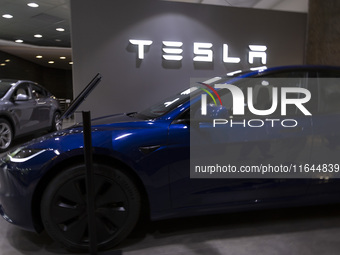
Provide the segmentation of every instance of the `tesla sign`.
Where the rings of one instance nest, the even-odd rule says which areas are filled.
[[[163,59],[170,61],[181,61],[183,58],[182,54],[183,52],[182,45],[183,47],[183,42],[175,41],[162,41],[162,55]],[[193,45],[194,62],[213,62],[213,49],[212,51],[213,44],[211,43],[194,42]],[[254,59],[258,58],[262,64],[267,64],[267,54],[266,52],[267,48],[265,45],[248,45],[249,49],[248,56],[248,64],[254,64]],[[129,39],[129,43],[136,47],[138,59],[144,59],[146,47],[150,47],[154,41],[149,40],[145,40]],[[240,63],[241,59],[235,56],[230,56],[229,53],[228,44],[223,44],[223,63]]]

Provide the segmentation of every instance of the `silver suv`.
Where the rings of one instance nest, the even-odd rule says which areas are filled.
[[[25,135],[41,130],[48,130],[53,131],[61,129],[60,121],[59,120],[61,113],[58,101],[51,93],[41,86],[34,82],[23,80],[16,80],[0,79],[0,152],[7,150],[11,144],[14,137]]]

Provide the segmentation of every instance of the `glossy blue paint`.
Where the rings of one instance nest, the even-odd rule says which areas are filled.
[[[150,208],[150,217],[155,220],[183,216],[271,207],[280,205],[285,206],[331,202],[339,202],[340,189],[337,180],[327,182],[303,179],[190,179],[189,172],[190,143],[189,136],[190,129],[188,121],[183,117],[190,107],[190,101],[186,100],[167,113],[154,118],[146,118],[137,114],[117,114],[93,120],[92,134],[95,159],[104,157],[114,165],[119,162],[140,181]],[[49,134],[22,145],[20,153],[25,149],[26,156],[12,160],[14,149],[2,158],[0,164],[0,214],[9,222],[31,231],[39,230],[36,209],[32,205],[38,205],[36,189],[44,181],[44,177],[51,171],[62,171],[58,168],[66,161],[83,156],[83,141],[82,126],[78,125],[65,130]],[[264,141],[272,145],[279,160],[284,160],[296,147],[295,158],[312,155],[316,159],[320,152],[312,145],[318,141],[335,155],[339,151],[340,141],[338,116],[327,117],[316,114],[311,117],[299,118],[305,129],[304,135],[293,133],[282,134],[280,128],[275,129],[270,133],[263,134],[245,129],[237,129],[228,142],[233,144],[233,151],[229,151],[232,159],[245,156],[254,157],[249,149],[255,146],[261,147]],[[312,76],[318,72],[331,71],[339,72],[340,68],[313,66],[293,66],[273,68],[262,71],[249,72],[234,78],[234,82],[244,78],[260,76],[269,77],[273,74],[300,71]],[[334,144],[330,147],[323,139],[332,132]],[[331,123],[331,127],[319,123]],[[30,159],[27,155],[34,155]]]

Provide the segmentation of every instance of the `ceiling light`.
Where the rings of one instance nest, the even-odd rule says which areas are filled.
[[[44,37],[40,34],[35,34],[34,37],[37,38],[41,38]]]
[[[6,59],[5,62],[10,62],[10,59]]]
[[[54,64],[54,61],[50,61],[47,63],[51,64]]]
[[[59,39],[55,39],[56,42],[61,42],[61,40]]]
[[[73,64],[72,60],[71,62],[69,62],[70,65],[74,65]]]
[[[0,66],[5,66],[6,64],[5,63],[1,63]]]
[[[63,56],[61,56],[61,57],[59,58],[63,60],[67,58]]]
[[[9,19],[13,18],[13,16],[9,14],[5,14],[1,16],[4,18]]]
[[[35,8],[39,7],[39,5],[35,3],[28,3],[27,5],[30,7]]]
[[[60,32],[64,32],[66,30],[63,28],[56,28],[56,30]]]
[[[40,59],[44,57],[40,55],[38,55],[37,54],[36,58]]]
[[[14,41],[17,43],[23,43],[23,41],[24,40],[18,39]]]

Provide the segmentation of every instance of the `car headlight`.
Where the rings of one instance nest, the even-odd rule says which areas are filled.
[[[8,158],[11,162],[20,163],[27,161],[37,156],[46,151],[48,150],[46,149],[36,149],[22,148],[22,147],[10,152],[7,156]]]

